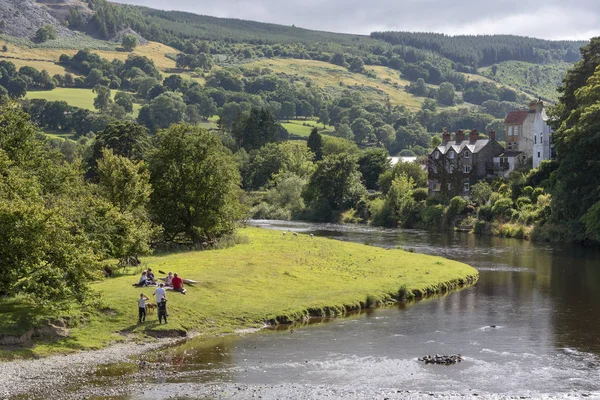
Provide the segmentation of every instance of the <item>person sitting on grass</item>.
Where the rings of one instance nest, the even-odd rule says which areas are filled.
[[[185,295],[186,294],[186,290],[184,287],[183,279],[179,277],[177,273],[175,273],[172,280],[172,286],[173,290],[181,293]]]
[[[167,323],[167,309],[166,307],[167,303],[167,299],[163,298],[157,305],[158,314],[159,324],[162,324],[162,320],[163,318],[166,325]]]
[[[167,277],[165,279],[165,286],[168,287],[172,287],[173,272],[168,272]]]
[[[148,268],[147,273],[147,285],[156,285],[155,277],[152,271],[152,269]]]
[[[138,301],[138,323],[142,323],[145,322],[146,314],[146,301],[150,299],[143,293],[141,293],[139,298]]]
[[[147,285],[147,272],[145,271],[143,271],[138,283],[137,286],[142,287],[148,286]]]

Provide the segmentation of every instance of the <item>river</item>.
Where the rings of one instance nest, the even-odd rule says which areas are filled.
[[[144,385],[127,398],[144,399],[183,396],[203,398],[382,398],[462,398],[466,396],[484,398],[600,398],[600,251],[576,246],[541,244],[526,241],[455,233],[436,233],[413,230],[389,230],[350,225],[331,225],[268,221],[252,221],[252,225],[305,233],[385,247],[400,247],[422,253],[438,255],[470,264],[480,272],[477,285],[456,292],[410,304],[370,310],[347,317],[279,330],[270,330],[242,337],[226,337],[209,343],[191,340],[163,369],[145,379]],[[465,361],[451,366],[427,365],[417,360],[421,355],[462,353]]]

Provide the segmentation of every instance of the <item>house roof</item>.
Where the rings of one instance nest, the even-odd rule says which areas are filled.
[[[466,139],[461,141],[457,142],[453,140],[441,144],[436,148],[440,153],[445,154],[451,149],[458,153],[462,152],[466,148],[473,153],[477,153],[488,144],[490,140],[486,138],[481,138],[474,141],[470,141]]]
[[[516,157],[524,153],[521,151],[507,151],[496,157]]]
[[[529,113],[528,111],[524,110],[516,110],[508,113],[507,117],[505,119],[504,123],[507,124],[515,124],[519,125],[523,123],[527,117]]]

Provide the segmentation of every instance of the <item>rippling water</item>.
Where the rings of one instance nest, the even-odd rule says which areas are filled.
[[[476,286],[443,296],[397,307],[371,310],[345,318],[311,324],[291,330],[269,331],[240,338],[223,338],[210,343],[190,341],[161,375],[146,382],[152,390],[136,393],[133,398],[164,397],[175,394],[209,393],[213,397],[247,398],[257,394],[267,398],[312,398],[331,397],[358,398],[383,397],[398,398],[437,395],[444,397],[459,397],[475,393],[483,397],[496,398],[506,396],[600,398],[600,255],[598,251],[574,246],[555,246],[515,240],[459,234],[446,234],[417,231],[373,229],[362,226],[331,225],[264,221],[253,221],[252,225],[306,233],[381,246],[409,248],[417,252],[439,255],[468,263],[480,271],[480,279]],[[466,360],[453,366],[425,365],[417,360],[422,354],[462,354]]]

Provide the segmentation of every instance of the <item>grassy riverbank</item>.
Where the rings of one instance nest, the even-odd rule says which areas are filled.
[[[178,272],[182,277],[200,281],[195,285],[189,285],[187,295],[168,292],[169,325],[159,325],[155,313],[151,312],[145,324],[137,325],[137,299],[141,291],[150,297],[154,288],[136,288],[131,285],[138,280],[138,272],[133,270],[127,275],[93,284],[93,288],[102,296],[105,308],[85,316],[86,322],[71,329],[69,338],[12,350],[1,350],[0,357],[7,359],[15,355],[23,356],[102,347],[112,342],[141,338],[145,335],[160,336],[196,331],[208,335],[231,332],[237,329],[262,326],[267,321],[292,321],[301,319],[309,315],[340,315],[349,310],[396,297],[403,291],[417,294],[434,292],[454,287],[458,282],[476,278],[478,272],[467,265],[437,257],[396,250],[392,250],[316,237],[284,235],[280,232],[255,228],[246,228],[239,231],[240,244],[228,249],[177,253],[144,258],[141,268]],[[25,311],[12,303],[0,303],[0,311],[7,311],[3,324],[17,321],[17,314]]]

